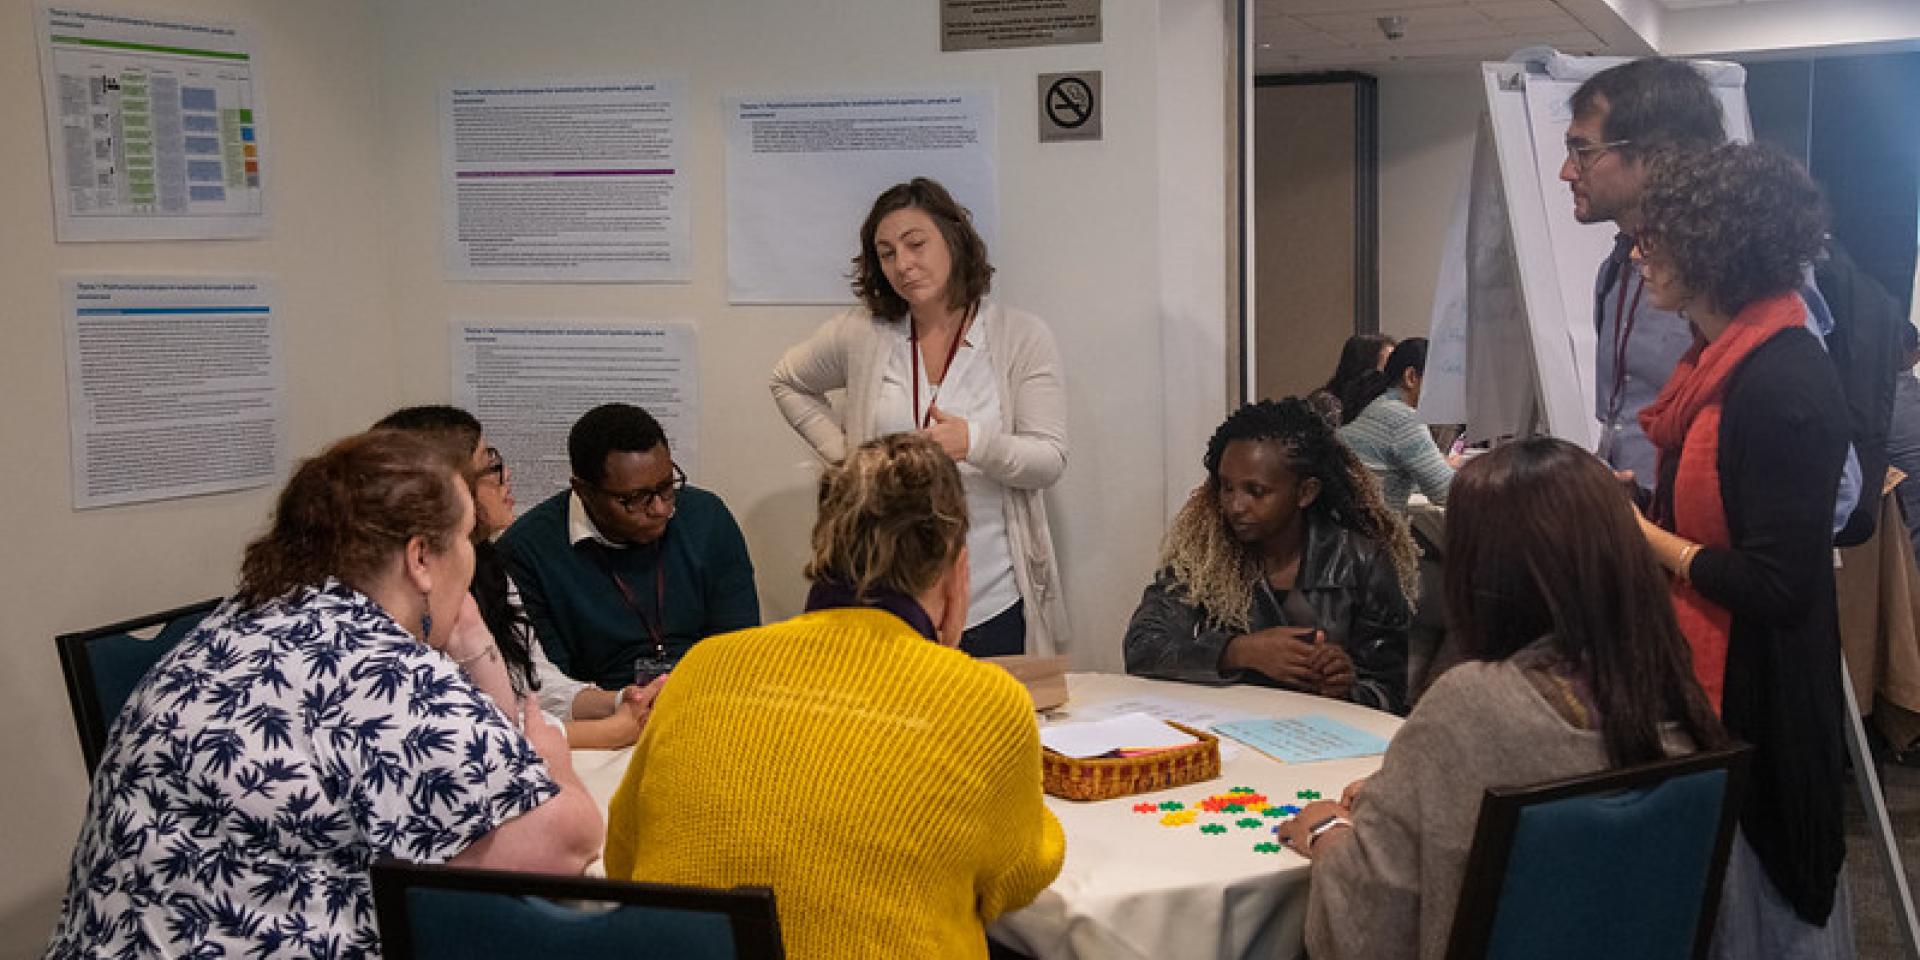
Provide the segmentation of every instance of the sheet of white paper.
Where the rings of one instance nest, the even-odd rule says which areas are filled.
[[[685,114],[681,81],[626,78],[504,86],[462,85],[441,91],[443,247],[448,274],[458,280],[485,282],[686,282],[691,272],[689,211],[683,161]]]
[[[1464,179],[1456,195],[1443,240],[1429,325],[1429,353],[1419,398],[1418,412],[1423,423],[1467,423],[1468,307],[1467,274],[1467,241],[1471,179]]]
[[[733,97],[727,100],[726,185],[729,301],[736,303],[848,303],[854,300],[847,281],[852,257],[858,253],[858,229],[879,193],[891,185],[922,175],[941,182],[972,215],[974,224],[992,250],[998,236],[994,97],[988,92]]]
[[[1182,746],[1196,742],[1196,738],[1150,715],[1135,712],[1088,722],[1051,724],[1040,730],[1042,745],[1068,757],[1081,758],[1094,757],[1121,749],[1150,749]]]
[[[73,503],[79,509],[263,486],[274,481],[285,449],[283,368],[270,279],[263,277],[116,276],[75,274],[63,277]]]
[[[608,320],[552,322],[463,320],[453,324],[453,403],[473,412],[486,426],[488,441],[500,450],[513,473],[517,509],[524,511],[566,486],[570,473],[565,442],[572,425],[586,411],[605,402],[624,402],[644,408],[663,425],[674,461],[698,483],[699,454],[696,326],[690,321],[651,322]]]
[[[263,176],[266,135],[252,43],[242,27],[199,20],[158,18],[44,5],[36,13],[58,241],[237,238],[264,237],[268,227]]]

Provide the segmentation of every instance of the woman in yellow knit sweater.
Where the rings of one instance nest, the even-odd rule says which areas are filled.
[[[674,669],[611,805],[605,863],[611,877],[706,886],[763,885],[773,888],[789,958],[985,958],[985,924],[1029,902],[1056,877],[1065,852],[1061,827],[1042,802],[1040,748],[1029,696],[1008,674],[954,650],[964,625],[968,598],[965,495],[957,470],[936,444],[922,437],[898,434],[866,442],[823,478],[807,574],[813,584],[806,613],[790,621],[704,640]]]

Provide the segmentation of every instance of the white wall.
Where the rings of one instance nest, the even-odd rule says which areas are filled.
[[[1920,4],[1912,0],[1791,0],[1787,2],[1743,3],[1739,5],[1663,11],[1654,45],[1665,55],[1679,57],[1856,46],[1859,53],[1867,49],[1914,49],[1920,39]]]
[[[51,925],[87,788],[50,636],[228,591],[241,546],[265,521],[269,490],[77,513],[69,502],[63,358],[55,274],[62,269],[267,271],[277,275],[287,333],[293,451],[307,452],[403,403],[444,400],[450,393],[447,326],[452,316],[693,318],[701,325],[702,483],[726,497],[748,533],[768,616],[796,613],[802,596],[798,571],[812,514],[810,455],[775,412],[764,383],[775,357],[829,315],[823,308],[731,307],[725,304],[721,97],[734,93],[982,86],[999,92],[1001,237],[995,250],[996,294],[1050,322],[1066,360],[1072,436],[1070,467],[1051,499],[1080,668],[1120,669],[1120,633],[1150,571],[1166,511],[1169,472],[1184,484],[1223,408],[1227,301],[1225,2],[1107,3],[1103,44],[955,54],[938,53],[937,5],[865,0],[783,5],[745,0],[644,4],[599,0],[534,5],[503,0],[295,4],[256,0],[158,0],[149,9],[249,22],[260,39],[270,140],[266,161],[275,219],[273,239],[256,242],[54,245],[30,0],[0,0],[13,25],[0,45],[0,78],[31,94],[7,99],[0,121],[17,133],[0,145],[9,176],[0,187],[0,281],[8,349],[0,350],[6,527],[16,548],[0,562],[0,601],[8,612],[0,649],[0,768],[18,772],[0,807],[0,958],[37,954]],[[683,75],[688,85],[694,281],[682,286],[488,286],[445,283],[439,257],[437,90],[447,80],[625,73]],[[1104,142],[1041,145],[1036,142],[1036,73],[1088,68],[1104,70]]]
[[[1454,200],[1468,173],[1475,126],[1485,104],[1477,65],[1463,65],[1430,72],[1391,73],[1379,77],[1379,283],[1381,331],[1398,338],[1427,335],[1442,241]]]
[[[1047,319],[1059,340],[1068,376],[1072,451],[1067,474],[1050,498],[1074,630],[1076,664],[1117,669],[1119,638],[1139,584],[1148,576],[1162,513],[1157,150],[1157,6],[1109,3],[1102,45],[939,54],[937,5],[868,0],[806,5],[725,0],[696,4],[575,3],[555,17],[550,8],[505,0],[419,2],[383,6],[378,23],[386,104],[381,136],[392,176],[421,188],[392,193],[386,221],[395,247],[391,283],[400,353],[411,372],[401,400],[432,400],[448,390],[447,323],[451,316],[694,318],[700,325],[703,484],[722,494],[743,524],[755,562],[767,615],[778,618],[798,612],[805,593],[800,573],[813,511],[813,457],[775,411],[764,378],[783,349],[807,335],[833,311],[815,307],[736,307],[725,303],[722,97],[735,94],[982,86],[998,92],[1001,234],[993,256],[996,296]],[[694,280],[685,286],[496,286],[452,284],[441,279],[434,179],[439,167],[434,98],[442,83],[477,76],[491,80],[636,72],[684,75],[691,123],[685,165],[693,172]],[[1036,74],[1078,68],[1104,70],[1104,142],[1043,145],[1036,142]]]
[[[392,398],[397,367],[378,278],[381,255],[380,207],[368,193],[378,167],[376,58],[369,46],[370,6],[364,3],[293,4],[258,0],[180,0],[167,6],[174,13],[248,22],[256,29],[265,75],[273,238],[255,242],[55,244],[32,9],[28,0],[2,0],[7,29],[0,33],[0,83],[14,93],[0,102],[0,168],[10,172],[0,180],[0,309],[6,345],[0,352],[0,434],[5,441],[0,463],[0,522],[10,548],[0,562],[0,718],[0,768],[9,771],[0,806],[0,957],[38,955],[49,932],[85,801],[86,783],[51,636],[224,593],[230,589],[240,547],[262,524],[272,492],[263,490],[83,512],[70,509],[64,360],[57,276],[61,270],[265,272],[276,274],[288,363],[292,448],[306,451],[377,416]]]

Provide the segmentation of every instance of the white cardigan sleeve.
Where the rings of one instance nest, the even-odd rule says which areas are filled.
[[[769,386],[777,407],[790,424],[824,461],[836,464],[845,458],[847,445],[846,435],[826,396],[829,391],[847,387],[851,351],[856,348],[853,326],[864,318],[860,311],[848,311],[828,321],[806,340],[788,349],[774,367]]]
[[[976,432],[969,445],[968,460],[994,480],[1015,489],[1044,489],[1053,485],[1063,473],[1068,455],[1066,395],[1060,361],[1053,335],[1041,320],[1027,314],[1006,310],[1003,336],[1007,336],[1008,376],[1011,394],[1002,400],[1011,406],[1012,432],[1007,432],[997,424],[968,424]]]

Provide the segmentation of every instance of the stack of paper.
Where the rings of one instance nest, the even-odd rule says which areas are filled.
[[[1147,714],[1135,712],[1096,721],[1054,724],[1043,727],[1040,732],[1043,746],[1067,757],[1079,759],[1102,756],[1110,753],[1158,750],[1182,746],[1197,742],[1195,737]]]

